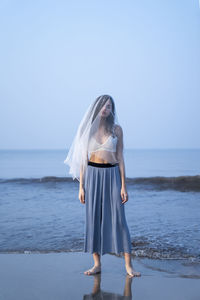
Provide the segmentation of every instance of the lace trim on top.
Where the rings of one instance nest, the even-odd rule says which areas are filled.
[[[117,139],[119,138],[114,133],[113,131],[113,134],[109,136],[105,142],[101,144],[97,142],[95,138],[94,137],[90,138],[93,140],[93,143],[91,143],[92,149],[90,146],[90,152],[95,152],[100,150],[104,150],[114,152],[116,152]],[[113,136],[114,134],[114,138]]]

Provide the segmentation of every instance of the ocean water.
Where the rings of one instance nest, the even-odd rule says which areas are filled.
[[[0,150],[0,253],[20,252],[25,253],[36,252],[83,251],[84,239],[85,205],[80,203],[78,197],[79,183],[68,176],[68,167],[63,163],[67,154],[67,150]],[[129,199],[125,206],[126,217],[132,240],[132,252],[133,256],[160,259],[184,259],[194,262],[200,262],[200,149],[172,150],[168,149],[162,150],[135,150],[125,149],[124,153],[127,188]]]

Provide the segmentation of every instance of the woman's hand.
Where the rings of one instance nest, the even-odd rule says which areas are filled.
[[[85,204],[85,192],[83,187],[80,187],[79,190],[79,199],[82,204]]]
[[[124,203],[128,201],[128,194],[126,188],[127,187],[121,187],[121,191],[122,203]]]

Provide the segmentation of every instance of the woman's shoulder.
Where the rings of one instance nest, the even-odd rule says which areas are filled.
[[[122,135],[123,133],[122,127],[120,125],[116,124],[114,125],[115,133],[117,136],[118,137]]]

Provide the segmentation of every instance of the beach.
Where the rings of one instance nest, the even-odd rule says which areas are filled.
[[[141,276],[132,278],[126,274],[124,263],[124,258],[116,255],[108,254],[101,256],[102,270],[101,274],[87,276],[83,272],[93,265],[93,259],[91,254],[80,252],[62,252],[60,253],[34,253],[29,254],[9,253],[0,255],[0,300],[23,299],[35,300],[40,299],[56,300],[55,299],[63,300],[78,299],[142,299],[154,300],[159,299],[182,300],[186,299],[193,300],[199,299],[200,291],[200,265],[196,263],[185,264],[178,261],[145,259],[137,258],[132,260],[133,266],[135,270],[141,272]],[[97,291],[96,298],[92,298],[91,293]],[[97,298],[100,293],[106,297],[104,298]],[[126,296],[122,297],[125,291]]]
[[[200,150],[163,150],[127,151],[125,157],[127,169],[127,188],[130,200],[125,204],[126,217],[131,236],[132,248],[133,268],[141,273],[141,277],[131,278],[125,274],[124,258],[113,254],[106,254],[101,257],[102,265],[102,271],[100,275],[86,276],[83,272],[93,266],[93,259],[91,254],[83,252],[85,233],[85,206],[81,204],[78,198],[78,183],[67,177],[63,162],[65,151],[16,151],[1,151],[0,164],[0,227],[0,300],[23,299],[59,300],[88,299],[142,299],[198,300],[200,293],[200,269],[199,240],[200,213],[199,188]],[[91,293],[96,291],[97,295],[92,297]]]
[[[0,164],[0,300],[117,300],[121,299],[150,300],[200,300],[200,143],[199,136],[200,120],[198,111],[200,107],[200,1],[15,1],[0,1],[1,47],[1,102],[0,121],[1,125]],[[101,254],[101,273],[92,275],[83,274],[94,266],[92,251]],[[132,262],[133,270],[141,273],[141,276],[129,276],[126,271],[124,252],[128,252],[126,263]]]

